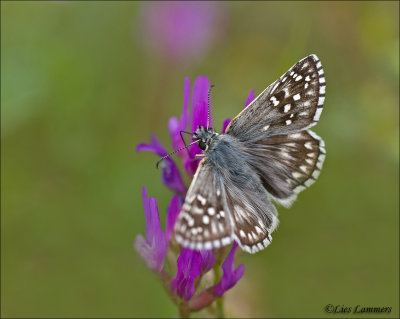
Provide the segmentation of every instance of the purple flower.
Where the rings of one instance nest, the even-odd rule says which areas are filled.
[[[210,83],[207,77],[203,76],[199,76],[196,80],[193,87],[192,96],[192,126],[191,133],[195,132],[198,126],[207,126],[208,116],[208,91],[210,87]],[[202,154],[202,151],[197,144],[193,144],[189,150],[189,155],[184,161],[184,165],[185,169],[190,175],[194,175],[197,169],[200,159],[196,159],[195,156],[198,154]],[[212,118],[210,113],[209,123],[211,127],[212,122]]]
[[[181,316],[186,316],[192,311],[203,309],[208,306],[236,284],[244,274],[244,264],[234,268],[234,255],[238,245],[235,241],[222,266],[223,276],[219,282],[201,291],[197,285],[202,276],[211,270],[218,259],[217,264],[221,263],[222,254],[214,255],[213,250],[202,250],[198,251],[187,248],[181,249],[180,254],[176,242],[171,240],[175,223],[180,212],[186,192],[182,177],[173,159],[169,157],[162,162],[162,180],[164,184],[175,192],[177,196],[172,196],[168,209],[165,233],[161,230],[156,199],[152,198],[148,199],[145,187],[143,191],[143,199],[146,217],[146,239],[139,235],[135,241],[135,248],[146,262],[150,268],[159,272],[159,276],[167,287],[169,286],[173,294],[182,298],[186,303],[173,298],[179,307]],[[207,77],[199,76],[195,81],[191,91],[189,78],[185,78],[183,97],[183,107],[181,116],[170,118],[168,125],[174,151],[180,149],[184,146],[180,134],[181,129],[193,133],[199,126],[212,126],[212,118],[208,111],[208,94],[210,83]],[[203,153],[196,143],[178,153],[178,154],[188,175],[193,176],[200,160],[196,159],[196,155]],[[137,151],[148,151],[156,153],[161,157],[167,155],[167,151],[156,137],[152,135],[150,144],[144,143],[137,145]],[[166,252],[168,248],[168,259],[177,258],[177,273],[173,279],[167,269],[163,269]],[[245,107],[255,99],[253,89],[246,100]],[[226,119],[223,124],[223,134],[232,119]],[[187,142],[192,143],[193,137]]]
[[[245,108],[253,101],[255,97],[254,90],[255,89],[251,90],[249,95],[246,100],[245,104]]]
[[[153,52],[164,55],[171,60],[180,63],[196,60],[202,56],[208,51],[212,40],[220,36],[225,27],[225,16],[222,10],[216,3],[210,2],[195,2],[191,1],[171,2],[147,2],[143,3],[140,13],[141,22],[138,30],[142,36],[142,39]]]
[[[192,91],[192,101],[190,111],[189,108],[190,83],[188,78],[185,79],[184,90],[184,100],[182,113],[179,122],[176,117],[170,118],[168,127],[170,132],[173,148],[176,150],[184,146],[180,134],[180,130],[188,130],[189,123],[191,123],[191,132],[193,133],[199,125],[207,126],[208,114],[208,92],[210,85],[208,78],[204,76],[199,76],[195,81]],[[183,162],[184,167],[187,173],[191,176],[193,176],[199,164],[200,160],[195,158],[196,154],[201,154],[202,152],[196,143],[189,147],[189,148],[178,153]],[[212,118],[210,113],[210,127],[212,123]],[[193,142],[192,138],[189,142]]]
[[[172,279],[171,284],[171,288],[172,292],[187,301],[191,299],[194,293],[195,289],[194,281],[197,277],[206,272],[210,270],[213,266],[215,262],[215,257],[211,251],[197,251],[186,248],[184,248],[177,260],[177,275]]]
[[[231,120],[232,119],[228,118],[226,119],[225,119],[223,123],[222,134],[225,134],[227,126],[230,124]]]
[[[165,185],[172,190],[179,196],[184,197],[186,193],[186,187],[183,182],[183,180],[178,168],[174,162],[170,157],[161,162],[162,172],[162,180]],[[153,152],[161,156],[167,155],[167,152],[161,143],[156,136],[151,136],[151,144],[146,144],[144,143],[138,144],[136,150],[139,151],[148,151]]]
[[[166,222],[166,233],[167,243],[171,240],[173,232],[174,224],[175,226],[176,219],[180,211],[180,207],[179,203],[180,199],[178,196],[173,196],[170,203],[168,210]]]
[[[159,215],[156,198],[148,198],[146,188],[143,186],[143,200],[146,222],[146,239],[142,235],[138,235],[135,240],[135,248],[140,255],[145,261],[150,269],[160,272],[163,267],[167,248],[167,244],[166,237],[160,225]]]
[[[222,266],[223,271],[223,275],[220,282],[214,287],[214,294],[221,297],[224,293],[226,291],[233,287],[240,279],[243,275],[244,271],[244,265],[239,265],[235,270],[234,265],[234,256],[238,243],[234,242],[231,250],[227,256]]]

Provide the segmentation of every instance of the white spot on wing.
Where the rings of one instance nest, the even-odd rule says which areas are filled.
[[[209,207],[208,209],[208,213],[211,217],[212,216],[215,214],[215,209],[213,207]]]
[[[272,96],[270,99],[270,100],[273,104],[275,106],[279,105],[279,101],[277,100],[275,96]]]
[[[289,125],[293,122],[291,120],[286,120],[286,125]]]
[[[298,75],[295,80],[296,81],[298,81],[302,79],[302,76],[300,75]]]
[[[311,150],[312,148],[312,143],[311,142],[307,142],[304,144],[305,148],[306,148]]]
[[[314,121],[318,121],[322,112],[322,108],[318,108],[317,107],[316,112],[314,116]]]
[[[296,179],[298,179],[302,177],[303,175],[301,173],[297,172],[292,172],[292,176]]]
[[[324,102],[325,98],[326,97],[321,96],[323,97],[319,97],[318,104],[320,106],[322,106]]]
[[[293,100],[295,100],[295,101],[300,99],[300,94],[299,93],[293,96]]]
[[[308,171],[308,170],[307,166],[303,165],[301,165],[300,168],[303,172],[307,173]]]
[[[290,110],[291,106],[290,104],[286,104],[284,107],[284,113],[286,113]]]
[[[203,215],[202,220],[204,224],[209,224],[210,220],[209,216],[205,215]]]
[[[269,125],[267,125],[263,127],[262,131],[267,131],[269,127]]]
[[[202,196],[199,194],[198,196],[197,194],[197,199],[200,201],[203,206],[206,204],[206,199]]]
[[[314,180],[313,179],[309,179],[304,183],[307,187],[311,186],[314,182]]]
[[[196,214],[201,214],[205,211],[203,209],[196,206],[195,205],[192,209],[193,213]]]

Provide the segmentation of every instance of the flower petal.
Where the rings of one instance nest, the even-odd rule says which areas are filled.
[[[168,212],[166,222],[166,234],[167,242],[169,242],[172,236],[173,231],[176,220],[177,217],[180,211],[180,207],[179,206],[180,198],[177,196],[173,196],[170,203],[168,210]]]
[[[173,160],[169,157],[162,161],[160,165],[162,169],[162,180],[165,185],[172,190],[179,196],[184,197],[187,190],[185,186],[181,175],[177,166]],[[151,144],[147,144],[143,143],[137,145],[137,151],[148,151],[153,152],[157,154],[162,157],[168,154],[164,147],[154,134],[151,138]]]
[[[187,301],[191,299],[194,293],[195,288],[194,283],[195,279],[201,274],[201,269],[202,261],[201,254],[197,251],[186,248],[182,250],[182,252],[178,258],[177,263],[177,274],[171,281],[171,289],[173,293],[179,296]]]
[[[255,89],[251,90],[249,95],[246,100],[245,104],[245,108],[253,101],[255,97],[254,90]]]
[[[240,279],[243,275],[244,271],[244,265],[239,265],[235,270],[234,265],[234,256],[238,243],[234,242],[231,250],[227,256],[222,266],[223,271],[223,275],[220,282],[214,287],[214,293],[218,296],[222,296],[224,293],[226,291],[233,287]]]
[[[201,263],[201,267],[202,273],[206,273],[213,268],[213,267],[215,263],[215,258],[214,254],[212,250],[201,250],[199,251],[202,259]]]
[[[225,119],[223,123],[222,134],[225,134],[226,129],[229,124],[231,121],[231,120],[232,119],[229,118]]]
[[[157,200],[154,198],[148,198],[146,188],[143,186],[143,200],[146,222],[146,238],[140,235],[137,236],[135,240],[134,246],[138,253],[145,261],[150,269],[160,272],[163,267],[167,248],[166,237],[160,225],[159,214],[157,204]]]
[[[193,86],[192,95],[192,101],[193,121],[197,122],[193,122],[192,131],[196,130],[198,125],[207,126],[207,110],[208,96],[208,92],[210,85],[209,79],[205,75],[197,77]],[[203,109],[202,118],[195,118],[194,114],[197,107],[205,108],[205,115]],[[210,124],[211,127],[211,121]]]

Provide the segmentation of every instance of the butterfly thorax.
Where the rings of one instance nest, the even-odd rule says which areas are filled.
[[[200,140],[198,144],[201,150],[206,151],[208,150],[210,145],[213,140],[218,134],[215,130],[211,128],[207,128],[203,126],[199,126],[195,132],[193,134],[193,140],[198,141],[196,140]]]

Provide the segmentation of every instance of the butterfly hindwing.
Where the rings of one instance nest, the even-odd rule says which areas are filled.
[[[275,207],[269,200],[268,195],[255,172],[253,172],[244,183],[238,183],[233,180],[228,181],[228,187],[229,191],[226,196],[228,210],[231,215],[233,227],[233,237],[242,249],[250,253],[254,253],[267,247],[272,240],[271,234],[276,228],[279,222],[277,217],[278,213]]]
[[[298,193],[305,189],[315,182],[321,170],[326,154],[324,142],[320,137],[310,130],[302,131],[285,135],[276,135],[262,139],[253,144],[248,144],[245,153],[249,156],[251,165],[258,173],[265,188],[272,197],[279,203],[287,207],[291,205],[296,198]]]
[[[325,78],[323,69],[321,63],[316,55],[310,55],[297,63],[276,81],[269,86],[246,108],[235,118],[231,122],[226,131],[229,134],[236,137],[241,140],[251,142],[268,136],[286,134],[308,128],[316,124],[321,114],[325,97]]]

